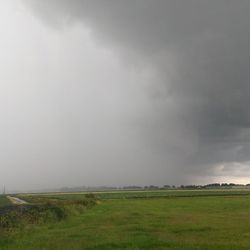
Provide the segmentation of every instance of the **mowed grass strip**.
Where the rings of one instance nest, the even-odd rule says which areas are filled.
[[[167,199],[163,198],[149,199],[130,199],[104,200],[98,205],[78,216],[71,217],[64,221],[54,224],[50,224],[22,229],[23,230],[11,235],[1,237],[2,249],[84,249],[104,250],[107,249],[180,249],[184,250],[203,249],[227,250],[233,249],[237,250],[250,249],[250,198],[246,196],[235,196],[215,197],[180,197],[177,199],[171,198]]]

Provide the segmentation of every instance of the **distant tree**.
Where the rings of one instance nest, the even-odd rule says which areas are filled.
[[[220,187],[220,183],[213,183],[205,185],[205,187]]]

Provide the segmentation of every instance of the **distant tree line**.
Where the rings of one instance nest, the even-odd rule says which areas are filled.
[[[205,188],[203,189],[210,188],[234,188],[232,187],[238,188],[243,187],[241,188],[248,187],[250,188],[250,184],[243,184],[227,183],[209,183],[211,184],[199,185],[182,185],[178,188],[185,189],[198,189]]]
[[[76,187],[64,187],[59,189],[58,191],[61,192],[90,191],[101,191],[122,190],[149,190],[170,189],[201,189],[222,188],[250,188],[250,184],[245,184],[225,183],[209,183],[211,184],[199,185],[178,185],[180,186],[172,185],[167,185],[167,184],[162,186],[152,185],[141,186],[135,185],[131,185],[119,187],[111,186],[106,186],[88,187],[84,186]]]

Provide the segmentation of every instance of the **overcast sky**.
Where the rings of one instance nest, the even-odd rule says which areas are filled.
[[[246,183],[250,181],[250,0],[244,0],[41,0],[0,0],[0,7],[0,155],[0,182],[9,188],[22,190],[84,185],[89,186],[107,185],[105,186],[184,184],[215,182],[231,182]]]

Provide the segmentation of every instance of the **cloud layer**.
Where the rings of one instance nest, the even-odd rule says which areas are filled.
[[[97,158],[101,158],[100,162],[91,160],[94,175],[100,170],[111,176],[105,180],[116,184],[126,182],[140,184],[150,181],[155,184],[166,182],[176,183],[197,181],[198,176],[210,178],[218,175],[233,176],[237,171],[237,176],[243,176],[248,165],[250,152],[250,49],[250,4],[248,0],[237,1],[211,0],[169,0],[138,0],[134,1],[110,0],[101,1],[63,0],[23,1],[35,16],[39,17],[52,33],[62,33],[72,29],[87,29],[96,46],[112,53],[121,60],[122,65],[133,80],[129,83],[128,79],[119,80],[125,75],[118,75],[110,80],[117,85],[99,81],[92,93],[97,102],[104,96],[97,91],[104,91],[100,84],[108,86],[115,95],[111,98],[116,111],[110,115],[98,113],[94,107],[89,107],[88,112],[99,119],[95,122],[104,124],[102,130],[100,127],[89,129],[87,133],[94,134],[95,139],[89,139],[91,151]],[[67,149],[72,153],[83,149],[81,138],[79,144]],[[72,73],[68,79],[73,82],[83,78],[72,77]],[[80,102],[77,111],[80,114],[84,108]],[[78,57],[85,57],[80,49]],[[67,133],[71,136],[72,123]],[[74,119],[76,126],[82,123]],[[124,130],[130,134],[125,137]],[[65,117],[66,125],[69,118]],[[72,159],[72,165],[77,163]],[[81,158],[80,163],[86,162]],[[134,170],[136,174],[129,174]],[[217,167],[223,164],[223,168]],[[113,170],[119,168],[118,172]]]

